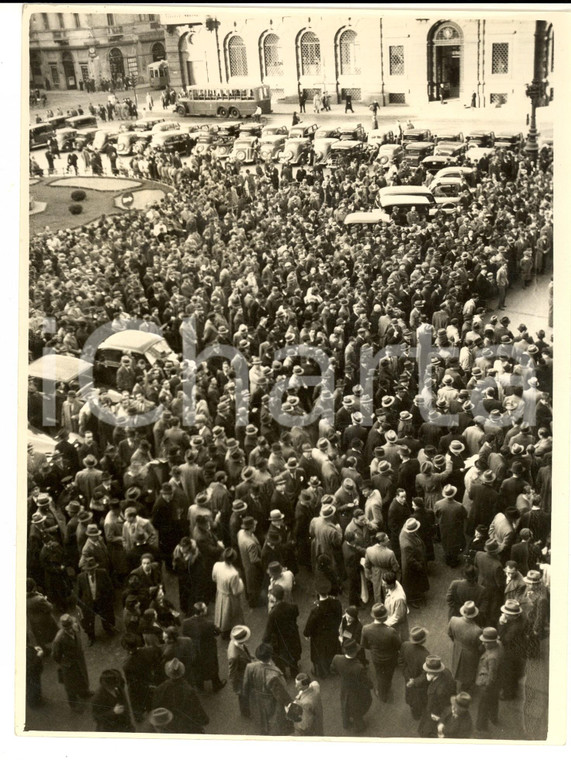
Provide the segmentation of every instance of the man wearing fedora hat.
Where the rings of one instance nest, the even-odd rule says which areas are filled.
[[[520,604],[517,600],[508,599],[501,608],[501,613],[497,626],[498,636],[503,646],[503,665],[501,675],[501,699],[508,700],[516,699],[519,682],[524,673],[527,655],[527,640],[526,635],[527,621]]]
[[[325,554],[340,574],[344,574],[344,566],[342,552],[342,531],[339,525],[335,523],[336,511],[332,495],[323,497],[319,516],[312,519],[309,528],[309,533],[311,540],[311,548],[312,566],[315,573],[317,561],[320,556]]]
[[[436,502],[434,506],[435,517],[440,530],[440,536],[446,564],[451,567],[456,567],[459,562],[459,557],[465,546],[464,525],[468,515],[464,506],[454,498],[457,492],[457,488],[449,484],[444,486],[442,493],[444,498]]]
[[[428,576],[425,546],[418,533],[420,522],[414,518],[408,518],[404,524],[399,536],[399,540],[402,562],[402,583],[409,605],[418,608],[424,604],[424,594],[430,587]]]
[[[388,701],[393,676],[398,660],[398,654],[401,643],[400,638],[396,630],[387,625],[388,613],[384,604],[378,603],[373,605],[371,612],[373,619],[373,623],[364,626],[361,635],[361,646],[371,651],[371,657],[376,676],[377,686],[376,694],[383,703]]]
[[[242,518],[242,527],[238,533],[237,540],[242,566],[244,570],[244,575],[247,599],[250,607],[254,608],[258,606],[264,578],[261,554],[261,548],[258,539],[254,533],[256,529],[257,524],[254,518],[250,516],[247,516]]]
[[[238,697],[239,707],[241,715],[247,718],[250,718],[250,709],[248,700],[243,691],[243,682],[246,666],[253,661],[253,657],[250,652],[247,643],[250,639],[251,635],[250,629],[244,625],[235,625],[230,632],[230,641],[227,652],[228,670],[228,678],[232,686],[233,691]]]
[[[58,666],[58,678],[65,688],[70,709],[74,712],[80,713],[84,711],[86,700],[93,694],[89,689],[89,680],[85,658],[81,641],[80,631],[76,621],[71,615],[65,614],[60,617],[60,629],[54,639],[52,646],[52,655],[55,662]]]
[[[244,697],[248,702],[252,716],[256,723],[260,735],[265,736],[269,735],[278,736],[287,735],[291,730],[288,726],[285,709],[292,701],[287,689],[284,677],[282,673],[273,661],[273,649],[268,643],[261,643],[255,651],[256,659],[246,665],[242,686]]]
[[[504,512],[498,512],[494,517],[490,525],[489,532],[489,537],[495,540],[498,544],[499,556],[500,560],[504,563],[509,559],[512,545],[515,541],[517,528],[520,517],[519,510],[514,506],[504,508]]]
[[[185,666],[180,660],[174,658],[165,663],[164,669],[166,678],[155,690],[152,703],[153,710],[160,708],[166,709],[172,713],[173,719],[168,725],[169,729],[168,733],[195,734],[205,733],[205,727],[210,721],[202,706],[195,690],[185,678]]]
[[[89,454],[83,460],[84,469],[77,472],[74,482],[84,499],[84,503],[90,504],[95,489],[102,484],[102,471],[96,468],[97,461],[93,455]]]
[[[398,488],[394,498],[389,506],[387,516],[387,531],[389,535],[391,543],[391,547],[395,553],[399,565],[401,561],[401,552],[399,538],[402,528],[406,521],[411,516],[411,510],[407,502],[407,495],[404,489]]]
[[[413,720],[419,720],[425,707],[427,682],[425,678],[418,678],[424,674],[423,666],[430,653],[425,646],[428,633],[425,629],[419,626],[414,626],[410,631],[410,640],[402,642],[398,657],[398,662],[401,667],[405,686],[405,702],[410,708]]]
[[[483,622],[487,625],[496,624],[504,598],[505,580],[505,575],[499,555],[499,547],[496,539],[490,538],[485,542],[484,551],[477,551],[473,562],[478,570],[478,583],[484,587],[485,593],[481,611]]]
[[[526,619],[527,657],[533,659],[539,657],[540,653],[541,640],[546,637],[549,623],[549,593],[542,580],[542,573],[538,570],[529,570],[524,580],[527,588],[521,600],[522,609]]]
[[[427,682],[426,693],[426,702],[423,714],[419,722],[418,731],[420,737],[427,738],[438,738],[438,724],[448,708],[450,701],[456,690],[453,675],[443,664],[440,657],[430,654],[426,659],[423,668],[423,674],[414,679],[414,686],[421,686],[423,681]]]
[[[498,721],[498,704],[502,674],[503,646],[499,639],[497,630],[492,627],[486,627],[479,637],[484,647],[484,651],[479,659],[476,682],[479,694],[479,700],[476,729],[484,732],[488,730],[488,720],[496,725]]]
[[[302,650],[297,621],[299,614],[299,607],[291,602],[291,593],[287,595],[284,587],[279,583],[274,583],[268,592],[270,607],[263,640],[272,646],[274,654],[274,662],[285,675],[288,668],[292,676],[297,675],[299,669],[298,665]]]
[[[471,696],[464,691],[450,698],[450,707],[446,710],[437,726],[438,738],[467,739],[472,737],[473,726],[471,717],[469,711],[472,700]]]
[[[487,469],[482,474],[479,480],[473,483],[469,490],[468,495],[472,502],[466,527],[467,532],[470,537],[473,533],[476,525],[484,525],[487,529],[499,510],[499,493],[495,487],[496,479],[492,469]]]
[[[448,634],[453,643],[452,662],[451,670],[457,683],[459,691],[471,691],[476,679],[480,650],[480,637],[482,630],[474,620],[478,617],[479,611],[473,601],[466,601],[460,609],[460,617],[453,616],[449,619]]]
[[[79,563],[80,570],[85,569],[86,562],[90,557],[94,558],[98,566],[108,572],[110,571],[110,561],[108,551],[103,539],[101,530],[94,524],[89,524],[86,529],[86,541],[83,547]]]
[[[77,580],[77,594],[78,604],[82,614],[81,622],[89,640],[89,647],[95,643],[95,617],[99,616],[104,630],[108,635],[113,636],[115,632],[115,617],[113,605],[113,586],[108,573],[105,569],[98,567],[97,562],[93,556],[89,556],[85,561],[82,572],[79,573]]]
[[[384,597],[384,591],[382,581],[383,574],[388,571],[391,571],[398,577],[400,573],[400,567],[395,555],[390,546],[390,541],[388,535],[384,532],[380,532],[375,535],[376,544],[367,548],[365,552],[365,571],[367,579],[372,583],[375,604],[383,601]]]
[[[340,675],[340,695],[342,724],[344,729],[348,731],[352,729],[358,734],[362,733],[366,727],[364,717],[370,708],[372,701],[371,691],[372,685],[366,667],[358,658],[360,647],[356,642],[351,640],[343,646],[343,654],[337,654],[333,659],[331,667],[332,671]]]

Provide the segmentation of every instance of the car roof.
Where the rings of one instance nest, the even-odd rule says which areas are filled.
[[[262,143],[277,142],[285,139],[287,135],[281,134],[265,134],[267,135],[262,135],[261,140]]]
[[[381,188],[379,191],[379,197],[382,197],[390,195],[411,195],[420,196],[430,194],[430,192],[426,186],[420,185],[394,185]]]
[[[144,352],[153,345],[165,339],[162,336],[138,330],[122,330],[110,336],[99,345],[99,349],[136,350]]]
[[[416,141],[418,142],[409,143],[406,147],[407,150],[416,150],[434,146],[434,142]]]
[[[60,354],[47,354],[37,359],[30,364],[28,370],[28,374],[30,377],[46,379],[51,381],[67,383],[75,379],[84,372],[92,370],[92,363],[77,357]]]
[[[391,195],[381,198],[381,206],[408,205],[416,205],[421,206],[432,205],[432,202],[429,198],[417,195],[400,195],[390,196]],[[427,188],[428,193],[432,195],[431,191]]]
[[[431,186],[443,184],[462,185],[463,183],[463,178],[448,174],[443,174],[443,175],[435,177],[431,184]]]
[[[188,133],[186,133],[180,130],[165,130],[160,132],[154,133],[152,139],[154,140],[157,138],[165,139],[172,136],[180,137]]]
[[[310,138],[306,137],[291,137],[293,138],[288,138],[286,142],[289,143],[305,143]]]
[[[387,219],[386,214],[380,210],[373,210],[366,212],[354,212],[347,215],[344,220],[344,224],[346,225],[354,223],[378,223]]]
[[[361,145],[361,141],[355,140],[339,140],[335,142],[334,147],[343,149],[345,148],[349,148]]]
[[[393,151],[401,148],[401,145],[397,143],[385,143],[379,146],[379,153],[383,151],[384,150],[389,150]]]

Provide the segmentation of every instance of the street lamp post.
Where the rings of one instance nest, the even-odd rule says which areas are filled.
[[[534,39],[534,73],[532,83],[526,86],[526,95],[530,98],[531,104],[531,109],[530,126],[525,146],[525,151],[534,164],[536,163],[538,154],[538,145],[537,138],[538,134],[536,120],[536,108],[540,106],[545,93],[545,84],[543,78],[543,64],[545,48],[546,32],[546,21],[536,21]]]

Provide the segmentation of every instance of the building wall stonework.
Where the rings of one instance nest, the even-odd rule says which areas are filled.
[[[423,18],[413,18],[362,13],[357,15],[348,8],[346,13],[312,15],[312,11],[287,15],[257,16],[218,14],[214,17],[161,14],[161,22],[165,25],[167,54],[172,86],[178,87],[194,84],[204,87],[229,86],[237,87],[263,82],[272,88],[275,100],[296,100],[300,91],[327,91],[334,102],[342,102],[345,92],[351,92],[354,101],[369,102],[375,98],[382,105],[399,104],[419,106],[438,97],[439,74],[443,76],[449,98],[458,98],[468,105],[474,93],[478,107],[493,107],[498,101],[515,105],[526,102],[525,85],[533,78],[533,65],[535,21],[533,17],[515,20],[507,16],[490,15],[486,18],[448,18],[434,15]],[[275,35],[280,43],[276,48],[280,64],[267,71],[264,42],[268,35]],[[231,40],[237,36],[244,42],[245,54],[239,51],[238,64],[229,49]],[[353,47],[341,44],[345,30],[354,42]],[[452,28],[454,37],[446,38],[441,32],[446,27]],[[454,80],[447,90],[446,75]],[[187,61],[193,61],[190,74]]]

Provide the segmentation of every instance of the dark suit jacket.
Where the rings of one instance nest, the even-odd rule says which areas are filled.
[[[113,604],[113,588],[111,580],[108,573],[104,569],[98,568],[95,571],[96,598],[94,600],[91,595],[91,590],[88,577],[90,572],[86,571],[79,573],[77,580],[78,602],[92,608],[95,602],[99,605]]]
[[[269,613],[263,640],[271,644],[274,650],[274,657],[296,665],[301,656],[301,643],[297,623],[299,612],[297,605],[282,601],[276,604]]]
[[[151,571],[149,575],[145,573],[142,567],[139,567],[132,571],[131,576],[137,576],[141,582],[142,588],[147,589],[162,584],[162,577],[160,565],[155,562],[151,564]]]
[[[416,477],[420,472],[420,464],[418,459],[411,459],[402,463],[398,470],[397,479],[397,487],[405,489],[408,499],[413,499],[416,495]]]

